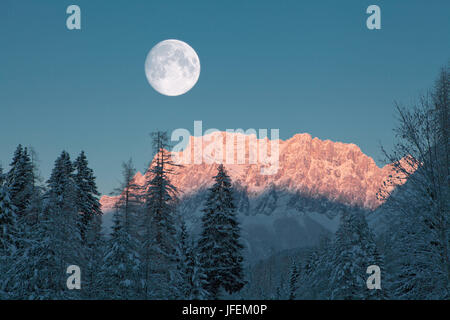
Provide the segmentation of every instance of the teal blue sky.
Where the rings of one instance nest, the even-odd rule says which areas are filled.
[[[390,147],[393,141],[394,113],[393,104],[395,100],[408,103],[430,88],[439,70],[450,59],[450,0],[416,1],[347,0],[343,1],[218,1],[214,0],[178,1],[80,1],[41,1],[1,0],[0,8],[0,160],[4,167],[8,165],[16,144],[32,145],[39,154],[42,175],[46,179],[58,154],[65,148],[74,157],[84,149],[97,176],[101,193],[107,193],[117,186],[121,162],[132,157],[138,169],[143,170],[151,157],[149,132],[159,129],[171,131],[177,128],[193,129],[193,120],[202,120],[204,128],[279,128],[281,138],[286,139],[297,133],[307,132],[318,138],[355,143],[382,166],[380,144]],[[202,69],[199,82],[189,93],[177,97],[159,95],[147,82],[144,71],[144,61],[149,50],[157,43],[166,39],[178,39],[188,43],[199,53]],[[82,31],[66,30],[66,8],[71,4],[80,5],[82,17]],[[366,27],[366,9],[371,3],[381,6],[382,30],[369,31]]]

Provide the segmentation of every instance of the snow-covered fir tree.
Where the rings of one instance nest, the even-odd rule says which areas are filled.
[[[74,179],[76,186],[76,204],[79,213],[82,217],[80,227],[81,235],[83,239],[91,221],[96,215],[101,215],[102,213],[100,208],[99,197],[98,199],[99,194],[96,183],[94,174],[92,169],[88,167],[88,160],[83,150],[73,164],[75,172],[74,175]]]
[[[139,272],[141,267],[140,263],[140,258],[136,250],[137,244],[135,240],[125,228],[125,224],[124,211],[117,208],[114,214],[114,221],[113,230],[107,242],[104,259],[99,276],[102,281],[104,289],[102,293],[103,298],[114,299],[136,299],[140,298],[139,294],[140,278]]]
[[[8,188],[11,201],[15,207],[18,215],[24,214],[32,196],[34,187],[34,176],[33,167],[27,148],[23,148],[20,144],[15,151],[13,159],[10,165],[10,169],[6,177],[6,181]]]
[[[10,200],[8,190],[5,185],[0,184],[0,299],[4,299],[11,298],[11,279],[10,274],[18,244],[17,223],[17,219],[14,206]]]
[[[180,229],[179,244],[179,254],[180,260],[179,265],[180,273],[182,276],[182,280],[180,290],[183,293],[181,298],[191,300],[201,300],[208,297],[208,293],[203,288],[206,283],[206,276],[201,267],[197,250],[194,240],[189,237],[185,223],[183,222]]]
[[[35,185],[33,195],[24,217],[19,217],[19,228],[21,235],[14,259],[14,266],[9,273],[13,284],[12,290],[14,299],[59,299],[91,297],[75,290],[71,292],[66,286],[67,275],[66,270],[69,265],[79,265],[82,269],[82,277],[86,271],[86,252],[81,244],[80,231],[79,227],[81,218],[76,207],[77,188],[74,180],[72,163],[69,156],[66,152],[62,152],[59,158],[55,161],[55,165],[48,183],[48,190],[44,193],[44,189]],[[82,282],[82,287],[90,287],[90,282]],[[32,213],[33,219],[29,220],[25,217]]]
[[[73,169],[69,154],[63,151],[56,161],[49,180],[48,181],[48,191],[45,196],[45,200],[42,218],[40,222],[41,230],[43,238],[40,249],[45,251],[46,259],[45,263],[37,269],[40,278],[45,279],[46,283],[42,293],[38,297],[61,298],[77,297],[77,290],[69,290],[66,286],[66,270],[69,265],[77,265],[82,266],[84,262],[79,227],[81,218],[78,212],[77,204],[76,200],[77,196],[77,188],[74,180]]]
[[[97,299],[101,296],[104,287],[103,280],[99,276],[99,272],[103,264],[103,258],[106,248],[105,239],[102,230],[102,215],[97,214],[92,217],[87,226],[84,238],[82,238],[83,270],[83,283],[82,292],[83,298],[90,299]]]
[[[328,236],[324,235],[320,237],[318,246],[315,250],[314,257],[312,264],[313,272],[310,280],[309,278],[310,289],[313,294],[314,299],[329,299],[331,295],[331,291],[334,286],[334,284],[330,282],[330,274],[331,274],[334,262],[333,261],[334,255],[333,248],[334,248],[332,240]]]
[[[243,247],[240,241],[241,230],[237,218],[233,195],[233,190],[230,179],[223,165],[219,165],[217,174],[214,178],[215,182],[208,192],[208,196],[203,210],[204,214],[202,218],[202,230],[200,238],[198,242],[200,256],[201,266],[205,272],[207,277],[204,289],[211,294],[210,298],[218,299],[222,288],[229,293],[238,292],[245,284],[243,272],[243,254],[242,256]]]
[[[347,209],[341,215],[341,219],[339,227],[337,231],[332,254],[330,280],[329,284],[330,288],[330,295],[331,299],[346,300],[373,299],[379,298],[379,294],[378,290],[369,290],[366,283],[368,276],[366,272],[369,266],[374,265],[383,266],[382,261],[375,244],[373,235],[367,224],[364,213],[359,210],[353,209]],[[326,275],[321,275],[322,278]]]
[[[10,256],[11,259],[8,270],[3,275],[10,280],[8,287],[9,297],[13,299],[38,299],[41,292],[42,284],[45,283],[45,279],[40,279],[37,271],[46,263],[46,258],[45,253],[42,249],[45,241],[41,226],[39,222],[39,217],[42,212],[42,204],[43,188],[35,184],[38,177],[37,167],[35,163],[35,153],[31,151],[31,170],[32,174],[28,175],[27,169],[28,181],[24,184],[26,188],[15,188],[20,191],[16,194],[28,194],[27,198],[29,200],[26,207],[22,207],[24,211],[20,215],[16,215],[16,225],[17,235],[16,248]],[[20,162],[24,162],[21,158],[25,152],[20,146],[15,153],[14,159],[9,174],[10,182],[17,187],[21,180],[14,178],[14,173],[21,170],[14,171],[14,168],[20,168]],[[25,163],[28,162],[25,156]],[[31,197],[28,193],[31,191]],[[6,181],[4,186],[6,189]]]
[[[31,147],[27,148],[30,160],[31,168],[31,173],[29,176],[31,179],[28,184],[28,185],[31,190],[31,195],[28,202],[27,206],[22,214],[18,216],[19,233],[26,236],[28,226],[38,223],[38,217],[39,213],[42,209],[42,205],[43,195],[45,192],[45,187],[41,184],[42,180],[40,176],[37,161],[38,163],[38,159],[36,151]]]
[[[13,299],[27,299],[31,300],[46,299],[56,299],[55,290],[49,283],[46,277],[51,277],[55,275],[54,267],[49,260],[53,253],[52,248],[53,242],[52,240],[50,226],[44,218],[43,210],[38,212],[37,219],[38,223],[26,226],[26,229],[22,229],[25,224],[19,224],[20,228],[25,231],[20,238],[19,246],[14,258],[13,266],[8,275],[12,280],[13,285],[11,289]]]
[[[79,224],[80,234],[82,241],[82,247],[84,282],[82,293],[87,298],[94,298],[99,294],[100,288],[99,280],[97,274],[102,262],[103,239],[101,232],[101,217],[102,213],[100,208],[99,195],[93,171],[88,165],[88,160],[83,150],[73,163],[74,173],[74,179],[76,190],[76,207],[80,216],[81,220]]]
[[[174,299],[179,298],[181,294],[178,290],[181,281],[181,276],[177,264],[179,260],[177,246],[177,225],[176,212],[177,188],[170,183],[170,175],[174,173],[174,168],[176,165],[172,160],[169,151],[168,139],[167,132],[159,132],[152,133],[153,142],[153,146],[156,151],[155,157],[149,169],[148,180],[146,184],[145,198],[144,229],[143,257],[144,279],[144,290],[146,298],[163,299]]]
[[[304,259],[301,263],[297,262],[300,266],[299,271],[297,290],[295,295],[297,299],[330,299],[330,290],[331,288],[329,279],[331,271],[332,262],[332,242],[329,237],[323,235],[320,239],[319,244],[312,248],[308,249]]]
[[[206,285],[206,275],[202,267],[200,260],[200,256],[196,249],[194,242],[192,242],[191,245],[192,250],[188,254],[187,259],[190,277],[189,281],[189,294],[185,299],[196,300],[202,300],[206,299],[211,295],[204,289]]]
[[[104,294],[107,298],[138,299],[143,297],[141,279],[142,263],[139,253],[140,245],[138,237],[137,221],[136,216],[140,209],[140,187],[135,183],[134,177],[136,172],[130,158],[128,162],[122,164],[122,180],[119,187],[115,190],[119,193],[119,198],[115,205],[113,232],[107,242],[102,270],[102,276],[100,277],[106,286]]]
[[[178,266],[180,273],[182,276],[182,280],[180,283],[180,291],[185,299],[190,296],[191,290],[192,269],[190,264],[191,256],[193,252],[193,247],[190,246],[190,239],[188,235],[186,225],[183,220],[181,224],[179,232],[178,241],[179,259]]]

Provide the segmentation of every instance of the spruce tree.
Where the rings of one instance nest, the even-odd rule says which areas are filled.
[[[17,239],[17,247],[12,257],[12,265],[10,269],[7,273],[7,276],[10,280],[10,289],[12,299],[37,299],[45,297],[43,293],[46,284],[45,278],[40,278],[40,271],[47,262],[44,248],[46,241],[44,229],[44,225],[40,223],[43,209],[43,196],[45,192],[44,187],[37,184],[40,180],[36,162],[37,156],[31,146],[29,154],[31,167],[30,181],[27,185],[28,190],[31,190],[31,196],[23,213],[17,216],[17,232],[19,236]],[[13,161],[17,166],[19,161]]]
[[[341,214],[341,219],[339,227],[336,233],[336,238],[333,248],[332,259],[333,263],[331,273],[330,283],[331,287],[331,298],[341,300],[350,300],[371,299],[378,298],[378,290],[368,290],[366,282],[368,276],[366,272],[369,265],[377,265],[382,267],[382,263],[376,247],[372,233],[367,224],[363,212],[355,209],[349,209]]]
[[[83,272],[83,282],[82,293],[84,298],[89,299],[98,299],[104,289],[103,281],[99,276],[99,272],[101,269],[103,262],[103,258],[105,250],[105,240],[102,231],[102,215],[97,214],[92,217],[87,226],[84,237],[81,238],[82,242],[81,246],[82,250]]]
[[[0,185],[0,299],[4,299],[11,298],[11,293],[10,274],[16,249],[18,243],[17,224],[16,214],[13,206],[9,198],[8,191],[4,185]]]
[[[8,250],[14,244],[14,240],[16,236],[17,229],[16,222],[17,221],[15,212],[13,204],[10,200],[8,191],[5,186],[0,186],[0,250]]]
[[[43,274],[39,275],[48,281],[44,292],[54,298],[61,298],[76,297],[79,293],[74,290],[68,290],[66,286],[66,270],[69,265],[74,265],[83,266],[83,261],[81,246],[81,239],[79,230],[80,218],[76,204],[77,192],[77,188],[74,180],[73,167],[68,153],[63,151],[60,156],[56,161],[49,180],[48,181],[48,191],[45,197],[44,213],[40,222],[45,241],[42,249],[46,251],[47,258],[47,262],[40,270]]]
[[[201,266],[200,257],[197,251],[194,249],[188,253],[188,266],[190,270],[190,287],[189,296],[187,296],[187,299],[192,300],[202,300],[207,299],[211,294],[204,289],[206,285],[206,275],[204,271]],[[193,242],[192,244],[192,248],[195,248]]]
[[[140,265],[140,259],[136,251],[135,245],[137,245],[125,227],[124,215],[122,210],[116,210],[114,217],[114,223],[112,233],[107,241],[105,255],[100,276],[104,285],[103,297],[110,299],[135,299],[139,298],[139,289],[140,281],[139,277]]]
[[[163,132],[152,133],[153,141],[153,146],[156,151],[155,157],[149,169],[148,178],[146,185],[145,198],[144,231],[144,250],[143,254],[144,264],[144,281],[145,287],[144,289],[146,298],[165,299],[176,299],[181,295],[178,290],[181,279],[177,265],[179,259],[176,241],[177,237],[176,214],[177,188],[170,183],[170,175],[174,173],[174,168],[176,165],[172,161],[169,149],[167,133]]]
[[[185,223],[183,222],[180,229],[179,244],[179,254],[180,260],[179,265],[180,273],[182,276],[182,281],[180,291],[182,294],[182,298],[190,300],[201,300],[208,297],[208,293],[202,288],[206,283],[206,276],[201,267],[197,250],[194,240],[189,237]]]
[[[331,295],[331,290],[334,286],[330,281],[330,275],[332,271],[334,262],[333,259],[334,258],[333,245],[332,241],[326,236],[321,236],[319,243],[315,250],[314,258],[312,266],[313,270],[310,281],[310,289],[313,294],[314,299],[329,299]]]
[[[42,180],[39,174],[39,171],[37,163],[37,154],[32,147],[28,147],[31,167],[31,181],[30,185],[31,193],[28,204],[24,212],[19,218],[19,225],[20,233],[25,234],[27,233],[27,228],[31,225],[38,223],[38,215],[42,209],[43,201],[44,187],[39,184]]]
[[[27,149],[19,145],[16,150],[12,161],[10,165],[10,169],[7,175],[6,180],[9,192],[9,194],[12,204],[16,207],[16,211],[19,216],[24,214],[29,204],[32,197],[34,186],[34,177],[33,166]]]
[[[141,290],[142,285],[140,272],[142,267],[141,260],[139,253],[140,245],[138,237],[139,236],[136,224],[137,214],[140,208],[140,188],[136,183],[135,178],[135,170],[131,160],[122,164],[122,181],[119,187],[115,191],[119,193],[119,198],[115,205],[113,232],[107,241],[104,259],[102,267],[102,280],[106,286],[105,291],[107,298],[137,299],[143,297]]]
[[[190,244],[189,237],[187,231],[186,225],[183,220],[180,228],[178,244],[179,256],[180,260],[178,264],[179,269],[182,276],[180,291],[183,297],[185,298],[189,297],[191,289],[192,269],[190,264],[192,249],[194,249],[188,245]]]
[[[20,228],[25,231],[20,238],[19,246],[14,257],[13,266],[8,274],[11,279],[12,286],[11,290],[14,299],[27,299],[31,300],[46,299],[55,299],[62,296],[56,294],[55,288],[51,286],[48,277],[55,277],[55,266],[51,263],[55,260],[51,259],[54,253],[53,248],[53,238],[51,235],[51,230],[52,226],[48,224],[48,220],[44,219],[45,215],[41,209],[37,214],[36,218],[38,223],[27,225],[25,230],[24,228],[25,224],[21,223]]]
[[[236,215],[236,209],[233,197],[233,190],[230,179],[225,170],[222,164],[218,168],[218,173],[214,178],[215,182],[208,192],[209,193],[203,210],[204,214],[202,218],[202,232],[198,243],[202,267],[206,274],[207,279],[204,289],[211,294],[211,298],[218,300],[221,288],[231,294],[239,291],[245,284],[243,277],[243,269],[242,265],[243,259],[242,253],[243,247],[240,241],[240,227]]]
[[[89,225],[95,215],[101,215],[102,213],[100,208],[99,197],[98,199],[99,194],[92,169],[88,167],[88,162],[84,151],[82,151],[73,164],[75,170],[74,179],[77,189],[77,193],[76,204],[79,212],[82,216],[80,227],[80,231],[84,240],[86,231],[90,227]]]
[[[79,224],[80,234],[82,241],[82,247],[84,278],[84,282],[83,293],[85,298],[93,298],[99,294],[100,286],[97,275],[98,270],[102,263],[102,250],[104,245],[101,230],[101,217],[102,213],[100,208],[99,195],[93,171],[88,165],[88,161],[84,151],[82,151],[73,164],[74,172],[74,179],[76,190],[76,207],[80,216],[81,220]]]

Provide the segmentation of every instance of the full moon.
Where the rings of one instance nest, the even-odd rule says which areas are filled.
[[[197,83],[200,73],[200,63],[199,58],[195,50],[186,43],[178,40],[171,39],[160,42],[153,47],[148,54],[145,63],[145,72],[149,83],[156,91],[164,95],[171,96],[176,96],[184,94],[191,89]]]

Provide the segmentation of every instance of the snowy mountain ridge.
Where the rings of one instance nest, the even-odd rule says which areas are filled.
[[[370,212],[383,204],[375,195],[385,179],[394,173],[393,166],[389,164],[380,169],[372,159],[363,153],[356,145],[313,138],[307,133],[296,135],[285,141],[266,140],[271,144],[279,142],[279,171],[273,175],[262,175],[259,164],[224,164],[235,186],[235,198],[240,222],[242,226],[242,240],[246,249],[246,255],[250,261],[257,261],[282,251],[316,244],[322,235],[334,234],[339,224],[339,213],[348,206],[356,206]],[[178,210],[186,222],[192,234],[198,234],[203,205],[206,198],[206,189],[212,184],[217,164],[188,164],[176,169],[171,181],[181,192]],[[195,152],[202,152],[213,144],[224,143],[224,137],[231,133],[219,132],[207,137],[191,137],[189,142],[191,161],[195,156]],[[101,201],[106,227],[111,223],[111,211],[119,197],[102,196]],[[136,184],[143,186],[148,177],[138,172],[134,178]],[[202,150],[193,150],[197,139],[205,139]],[[247,142],[246,159],[248,159],[248,143],[253,137],[233,133],[234,137],[246,138]],[[178,156],[183,156],[181,151]]]
[[[366,156],[357,145],[312,138],[308,133],[298,134],[285,141],[276,140],[279,145],[279,168],[275,175],[261,175],[262,164],[249,164],[249,143],[253,137],[237,133],[218,132],[202,137],[190,137],[191,161],[183,167],[174,169],[176,174],[171,177],[171,181],[182,193],[180,197],[185,197],[210,186],[216,170],[217,164],[192,164],[196,153],[205,153],[206,148],[211,149],[211,144],[225,143],[227,134],[235,138],[235,154],[241,151],[237,146],[238,138],[244,138],[246,142],[245,156],[246,164],[224,164],[233,182],[242,186],[247,190],[249,197],[257,197],[273,187],[291,193],[299,193],[316,198],[322,198],[343,204],[359,206],[371,210],[377,208],[382,202],[376,198],[376,194],[383,181],[393,173],[393,167],[389,164],[380,169],[371,157]],[[104,195],[101,199],[102,209],[107,212],[113,207],[118,198]],[[144,185],[147,176],[139,172],[135,176],[136,185]],[[202,150],[194,148],[199,139],[203,139]],[[276,141],[268,140],[269,150]],[[183,158],[183,151],[176,153],[178,157]]]

